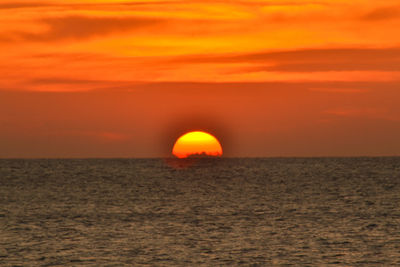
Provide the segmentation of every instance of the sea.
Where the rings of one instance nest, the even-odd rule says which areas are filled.
[[[363,158],[225,158],[188,160],[139,159],[0,159],[0,266],[400,266],[400,157]]]

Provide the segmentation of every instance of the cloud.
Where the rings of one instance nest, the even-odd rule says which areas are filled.
[[[91,38],[123,32],[127,32],[145,28],[161,22],[161,19],[156,19],[133,17],[118,18],[116,17],[98,17],[76,16],[69,16],[65,17],[46,18],[39,21],[43,23],[48,27],[48,30],[43,33],[17,33],[16,35],[18,39],[22,39],[26,41],[49,41],[72,40],[90,39]]]
[[[48,6],[50,5],[45,3],[39,2],[24,3],[20,2],[10,2],[8,3],[4,3],[0,4],[0,10],[3,9],[11,9],[28,8],[34,8],[39,7]]]
[[[399,59],[394,62],[389,61],[385,62],[354,62],[350,60],[344,60],[343,62],[333,63],[329,62],[317,63],[310,63],[310,62],[298,64],[278,64],[274,66],[260,66],[246,69],[246,71],[263,71],[286,72],[316,72],[339,71],[400,71],[400,63]]]
[[[308,49],[288,51],[251,53],[247,54],[225,55],[201,55],[185,56],[174,59],[173,62],[179,63],[206,64],[224,63],[243,64],[252,64],[253,66],[242,68],[243,72],[273,71],[284,72],[313,72],[336,71],[400,71],[400,48],[369,49],[359,48],[339,48],[335,49]]]
[[[396,122],[396,123],[400,122],[400,120],[398,114],[394,114],[383,108],[335,108],[337,109],[327,110],[325,112],[326,114],[347,118],[364,118],[382,120]]]
[[[80,79],[76,79],[56,78],[43,78],[41,79],[37,79],[29,81],[30,84],[48,85],[51,84],[84,84],[103,83],[107,81],[98,80],[98,81]]]
[[[274,81],[252,82],[195,82],[173,81],[157,81],[147,82],[131,80],[119,80],[93,79],[89,80],[61,76],[59,77],[38,77],[31,79],[27,79],[12,88],[0,88],[0,92],[13,90],[22,91],[64,93],[68,92],[107,91],[113,92],[118,91],[153,90],[156,88],[164,90],[176,90],[180,91],[191,90],[197,90],[202,91],[211,88],[214,90],[221,90],[229,93],[238,90],[248,89],[254,91],[283,90],[289,90],[293,91],[304,90],[323,93],[348,94],[364,94],[372,92],[385,91],[391,91],[397,94],[400,85],[400,81],[298,81]]]
[[[365,108],[361,109],[351,108],[344,109],[346,108],[337,108],[339,109],[328,110],[324,112],[330,114],[334,115],[347,117],[352,116],[370,116],[382,113],[382,110],[380,110],[372,108]]]
[[[388,20],[393,19],[400,18],[400,7],[398,6],[394,6],[390,7],[383,7],[377,8],[363,16],[362,19],[364,20],[371,21]]]
[[[98,141],[113,142],[125,141],[129,139],[129,135],[121,133],[106,131],[65,131],[61,132],[58,132],[50,133],[56,135],[75,136],[79,136],[93,138],[97,139]]]
[[[330,48],[328,49],[306,49],[285,51],[269,52],[263,52],[243,54],[217,55],[196,55],[179,57],[174,60],[176,62],[201,63],[238,63],[261,62],[281,61],[290,62],[296,61],[299,62],[307,60],[314,61],[316,60],[323,61],[329,60],[334,61],[346,59],[350,57],[352,59],[363,60],[367,59],[369,60],[390,59],[395,57],[400,58],[400,48],[369,49],[359,48]]]
[[[59,3],[41,2],[29,2],[31,3],[16,2],[0,3],[0,9],[10,9],[29,8],[52,7],[59,7],[70,8],[75,10],[80,8],[85,9],[89,8],[94,10],[99,9],[103,9],[117,7],[141,6],[154,5],[164,5],[178,3],[180,2],[176,1],[154,1],[132,2],[122,2],[124,1],[118,2],[107,3],[105,2],[101,3],[85,2],[82,1],[81,3],[65,3],[57,2]]]
[[[105,88],[107,89],[122,88],[128,88],[134,86],[138,84],[137,82],[125,81],[94,80],[76,79],[57,77],[50,78],[42,78],[27,80],[23,83],[20,84],[20,89],[25,86],[33,91],[54,92],[69,92],[101,90]]]
[[[348,94],[354,94],[365,93],[369,91],[369,90],[364,89],[350,88],[311,88],[308,90],[315,92],[331,93]]]

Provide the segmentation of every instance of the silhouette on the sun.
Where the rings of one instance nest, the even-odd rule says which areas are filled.
[[[203,153],[197,153],[191,154],[184,158],[166,158],[165,161],[170,167],[177,169],[184,169],[192,167],[197,165],[200,164],[200,165],[205,164],[214,164],[218,161],[216,160],[221,158],[221,156],[219,155],[209,155],[205,152],[201,152]]]
[[[212,155],[205,153],[207,152],[204,152],[200,153],[194,153],[187,156],[186,158],[189,159],[194,158],[192,159],[205,158],[218,158],[221,156],[219,155]]]

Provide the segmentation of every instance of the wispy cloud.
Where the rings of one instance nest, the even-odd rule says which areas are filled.
[[[100,17],[78,16],[68,16],[64,17],[45,18],[39,21],[49,28],[48,30],[42,33],[34,33],[22,32],[13,34],[17,39],[21,39],[25,41],[48,41],[73,40],[88,39],[101,36],[108,35],[115,33],[128,32],[143,29],[161,22],[161,19],[156,19],[136,17]]]
[[[0,3],[0,10],[3,9],[11,9],[28,8],[32,8],[48,6],[50,5],[48,3],[38,2],[22,3],[24,2],[11,2],[7,3]]]
[[[391,6],[387,7],[381,7],[377,8],[370,12],[366,14],[362,17],[363,20],[372,21],[389,20],[393,19],[400,18],[400,6]]]
[[[262,52],[242,54],[214,55],[196,55],[179,57],[173,60],[177,62],[200,63],[235,63],[258,62],[274,62],[272,61],[296,62],[309,60],[310,61],[335,61],[347,59],[350,57],[351,60],[386,60],[400,57],[400,48],[367,49],[361,48],[338,48],[316,49],[302,49],[285,51],[269,52]]]
[[[339,109],[328,110],[324,112],[330,114],[331,114],[339,116],[368,116],[375,115],[383,112],[381,111],[383,110],[379,110],[372,108],[365,108],[361,109],[353,108],[337,108]]]
[[[264,71],[287,72],[320,72],[343,71],[400,71],[400,61],[396,60],[393,62],[389,60],[385,62],[353,62],[349,59],[342,62],[335,63],[329,62],[313,63],[311,62],[295,64],[278,64],[274,66],[259,66],[247,68],[243,69],[246,71]]]
[[[390,113],[387,109],[381,107],[379,108],[368,107],[370,108],[338,108],[324,111],[327,115],[328,114],[341,117],[354,118],[365,118],[383,120],[391,121],[396,122],[400,122],[400,119],[397,114]]]
[[[347,88],[311,88],[308,90],[315,92],[331,93],[344,94],[356,94],[369,92],[370,91],[365,89]]]
[[[126,2],[123,1],[119,2],[101,2],[99,3],[86,1],[76,2],[63,2],[58,1],[48,2],[41,1],[43,2],[16,2],[9,2],[0,4],[0,9],[9,9],[32,8],[40,8],[47,7],[60,8],[64,8],[73,10],[86,9],[91,9],[93,10],[110,8],[113,9],[113,8],[141,6],[152,5],[167,5],[177,3],[180,1],[148,1]]]
[[[126,134],[108,131],[76,131],[71,130],[67,131],[60,131],[48,133],[51,135],[62,136],[73,136],[77,137],[77,136],[93,138],[97,139],[98,141],[105,142],[120,142],[128,140],[130,136]]]
[[[255,53],[231,55],[199,55],[179,57],[172,62],[194,64],[215,63],[252,64],[253,66],[243,68],[243,72],[264,71],[287,72],[315,72],[338,71],[400,71],[400,48],[394,48],[374,49],[352,48],[339,48],[335,49],[308,49],[288,51]]]

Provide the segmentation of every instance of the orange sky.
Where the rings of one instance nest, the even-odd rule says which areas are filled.
[[[379,0],[255,1],[163,1],[82,0],[24,1],[3,0],[0,5],[0,157],[155,157],[168,155],[176,138],[187,130],[206,130],[220,138],[226,156],[319,156],[400,155],[400,10],[399,0]]]

